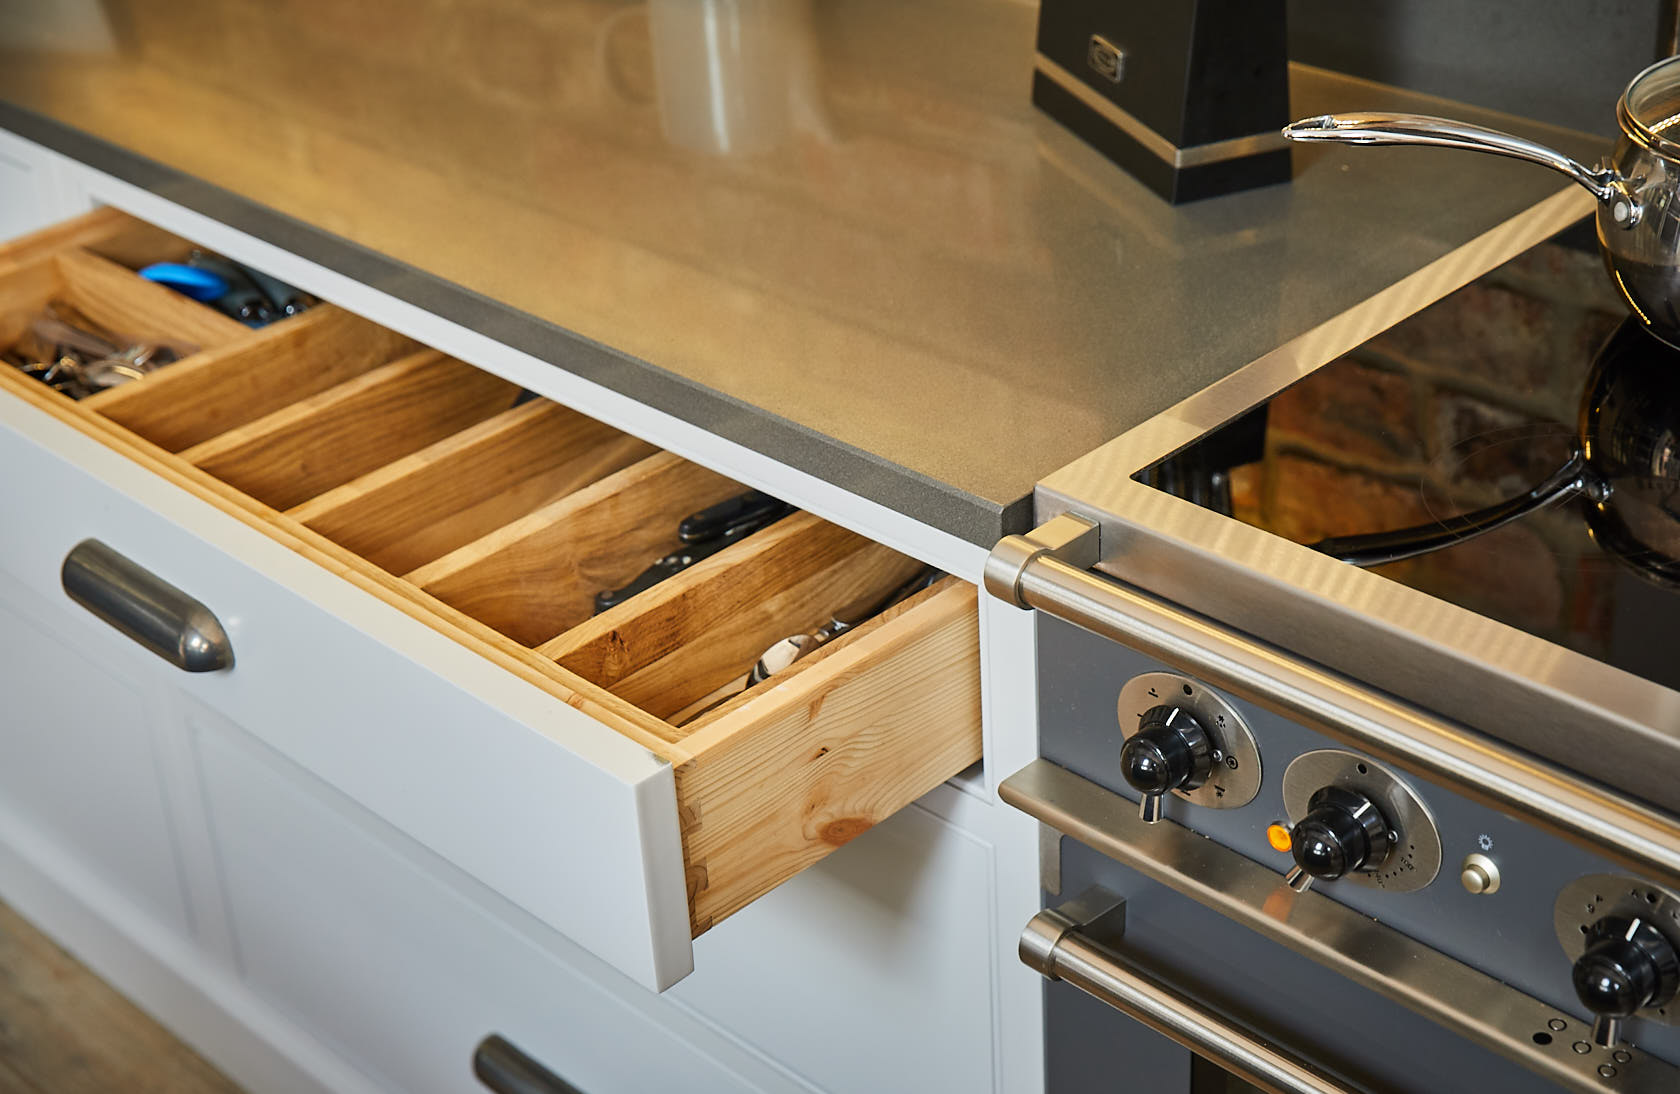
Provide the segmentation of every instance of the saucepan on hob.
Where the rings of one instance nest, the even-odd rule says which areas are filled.
[[[1680,345],[1680,136],[1680,55],[1660,61],[1633,77],[1616,106],[1621,136],[1609,158],[1590,168],[1566,155],[1529,140],[1482,127],[1430,116],[1393,113],[1367,113],[1317,116],[1292,123],[1282,131],[1288,140],[1371,145],[1417,145],[1455,148],[1507,156],[1547,166],[1573,179],[1597,197],[1597,234],[1608,273],[1636,318],[1667,343]]]
[[[1365,567],[1402,560],[1459,543],[1550,505],[1577,500],[1591,536],[1608,555],[1642,577],[1665,586],[1680,586],[1680,351],[1653,338],[1631,318],[1623,322],[1597,352],[1583,392],[1572,451],[1556,472],[1521,496],[1431,524],[1387,532],[1334,537],[1309,545],[1340,560]]]

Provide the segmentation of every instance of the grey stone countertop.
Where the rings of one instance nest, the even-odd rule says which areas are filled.
[[[681,14],[707,5],[447,0],[342,5],[276,0],[254,19],[241,4],[52,4],[0,27],[0,126],[976,544],[1028,526],[1034,482],[1554,194],[1567,184],[1547,170],[1491,157],[1427,149],[1296,149],[1294,183],[1173,209],[1031,107],[1034,6],[1009,0],[847,0],[735,5],[735,52],[709,52]],[[1608,143],[1301,67],[1292,74],[1292,111],[1414,109],[1505,125],[1592,158]],[[696,120],[687,108],[722,86],[753,89],[724,119]]]

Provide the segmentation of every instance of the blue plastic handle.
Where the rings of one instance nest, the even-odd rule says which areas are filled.
[[[226,280],[213,272],[188,265],[172,263],[157,263],[139,270],[140,276],[172,289],[200,302],[211,302],[229,293],[229,286]]]

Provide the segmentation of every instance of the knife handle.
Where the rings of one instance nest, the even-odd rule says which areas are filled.
[[[594,598],[594,613],[599,614],[658,584],[791,513],[793,508],[777,500],[774,506],[754,513],[751,519],[730,525],[711,538],[682,548],[657,560],[622,588],[598,592]]]
[[[690,514],[678,524],[678,538],[684,544],[694,544],[704,542],[729,533],[731,529],[750,524],[757,526],[772,514],[783,515],[790,510],[786,503],[761,491],[751,490]]]

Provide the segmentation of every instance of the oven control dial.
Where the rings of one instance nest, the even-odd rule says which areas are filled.
[[[1120,755],[1123,778],[1141,794],[1140,816],[1147,824],[1160,820],[1164,796],[1176,790],[1191,791],[1207,782],[1216,760],[1214,745],[1205,727],[1183,706],[1159,705],[1142,713],[1138,731],[1126,740]]]
[[[1594,1040],[1604,1047],[1620,1041],[1619,1021],[1645,1008],[1657,1008],[1673,1000],[1680,986],[1680,958],[1670,940],[1646,918],[1613,915],[1600,918],[1588,929],[1587,948],[1574,963],[1572,971],[1573,986],[1581,1002],[1597,1017],[1593,1030]]]
[[[1223,697],[1194,679],[1167,672],[1148,672],[1129,679],[1120,690],[1117,703],[1117,724],[1125,738],[1119,756],[1122,776],[1141,796],[1140,815],[1145,823],[1160,821],[1168,794],[1197,807],[1218,810],[1240,808],[1255,800],[1262,782],[1261,760],[1256,740],[1240,712]]]
[[[1357,790],[1335,785],[1318,789],[1309,800],[1307,814],[1291,829],[1291,852],[1296,864],[1286,879],[1291,888],[1298,892],[1307,889],[1315,879],[1334,880],[1353,873],[1377,871],[1387,860],[1397,840],[1391,825],[1371,798]]]
[[[1561,890],[1554,906],[1554,931],[1567,957],[1573,962],[1572,981],[1579,1000],[1594,1014],[1593,1041],[1608,1048],[1621,1040],[1623,1021],[1629,1019],[1680,1026],[1680,921],[1680,892],[1622,875],[1596,874],[1579,877]]]
[[[1404,780],[1376,760],[1343,750],[1317,750],[1297,756],[1286,768],[1282,782],[1283,803],[1290,823],[1287,843],[1294,865],[1287,878],[1290,888],[1302,892],[1318,879],[1399,893],[1419,891],[1437,877],[1444,856],[1439,832],[1428,806]],[[1272,844],[1282,851],[1283,839]]]

